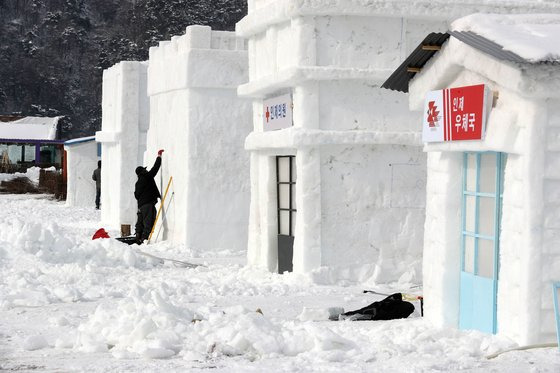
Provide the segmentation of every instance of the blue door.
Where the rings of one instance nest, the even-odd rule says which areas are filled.
[[[469,152],[464,154],[463,167],[462,218],[461,263],[460,286],[460,318],[459,323],[461,329],[474,329],[489,333],[497,333],[496,313],[499,263],[499,242],[503,185],[503,171],[505,166],[506,158],[505,153],[486,152],[480,153]]]

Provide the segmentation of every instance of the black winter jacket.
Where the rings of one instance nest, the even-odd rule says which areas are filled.
[[[138,208],[146,204],[150,203],[155,205],[157,203],[157,199],[161,197],[160,193],[155,182],[154,178],[158,171],[161,165],[161,157],[158,156],[151,170],[148,171],[144,168],[138,175],[138,179],[135,185],[135,189],[134,194],[138,202]]]
[[[96,183],[96,190],[100,190],[101,188],[101,168],[98,168],[93,171],[92,178]]]

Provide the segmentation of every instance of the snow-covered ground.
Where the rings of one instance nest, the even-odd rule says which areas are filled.
[[[326,321],[327,307],[344,307],[347,311],[359,308],[383,297],[362,293],[365,284],[315,285],[306,277],[289,274],[283,276],[245,266],[245,253],[223,252],[212,256],[163,243],[140,247],[151,254],[203,264],[196,268],[185,268],[139,255],[137,245],[129,246],[112,239],[90,241],[92,234],[98,227],[99,213],[93,208],[68,207],[45,196],[0,195],[0,367],[0,371],[81,372],[184,372],[188,371],[239,372],[390,372],[461,371],[560,372],[560,352],[554,348],[506,353],[487,361],[486,355],[514,346],[509,340],[480,333],[435,328],[424,322],[417,310],[409,319],[371,322]],[[385,286],[377,289],[385,291],[395,290]]]

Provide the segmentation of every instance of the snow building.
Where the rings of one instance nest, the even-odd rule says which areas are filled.
[[[416,125],[423,128],[424,151],[427,155],[427,197],[423,260],[425,316],[437,325],[449,325],[508,336],[521,345],[555,341],[555,324],[551,285],[560,279],[560,115],[560,50],[557,39],[560,29],[560,15],[488,15],[476,14],[454,21],[450,32],[428,35],[422,44],[433,48],[418,47],[383,85],[387,88],[409,92],[410,108],[418,113]]]
[[[325,2],[290,0],[248,0],[248,15],[236,25],[237,35],[248,39],[249,63],[249,82],[238,87],[239,96],[253,98],[253,131],[246,140],[245,147],[251,152],[251,198],[248,251],[248,263],[280,272],[291,271],[314,274],[317,281],[342,279],[382,281],[409,280],[420,275],[425,202],[426,155],[422,152],[419,130],[414,126],[417,117],[408,110],[406,94],[381,90],[380,85],[430,30],[448,30],[448,21],[476,11],[493,12],[534,12],[537,6],[529,1],[510,2],[488,1],[483,4],[474,1],[414,2],[368,0],[364,1],[341,0]],[[558,10],[559,5],[553,4],[547,7]]]
[[[115,227],[124,224],[134,225],[136,221],[137,204],[133,194],[136,180],[135,168],[142,163],[144,152],[146,148],[146,137],[149,121],[149,100],[147,94],[147,62],[123,61],[103,71],[102,108],[102,129],[96,133],[96,141],[100,143],[102,148],[101,195],[101,220],[105,223]]]
[[[249,154],[243,149],[243,143],[251,128],[251,101],[238,98],[236,91],[238,85],[248,80],[247,54],[246,43],[232,32],[214,31],[208,26],[188,26],[184,35],[160,42],[159,46],[150,48],[148,75],[148,92],[151,107],[150,121],[144,165],[151,168],[159,148],[164,150],[161,170],[157,180],[162,196],[169,187],[162,214],[156,226],[153,239],[166,240],[182,244],[189,248],[201,250],[246,250],[249,201]]]
[[[64,144],[64,149],[66,153],[67,185],[66,206],[88,206],[93,207],[94,205],[96,190],[95,181],[91,179],[93,171],[97,168],[98,155],[98,145],[95,140],[95,136],[79,138],[66,141]]]

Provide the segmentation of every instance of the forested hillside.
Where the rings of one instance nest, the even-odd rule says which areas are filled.
[[[65,115],[63,134],[66,138],[92,134],[101,126],[101,103],[102,71],[121,60],[147,60],[149,47],[157,45],[158,41],[170,39],[174,35],[183,34],[187,26],[194,24],[208,25],[217,30],[234,30],[235,23],[246,14],[246,0],[0,0],[0,114],[44,115],[48,116]]]

